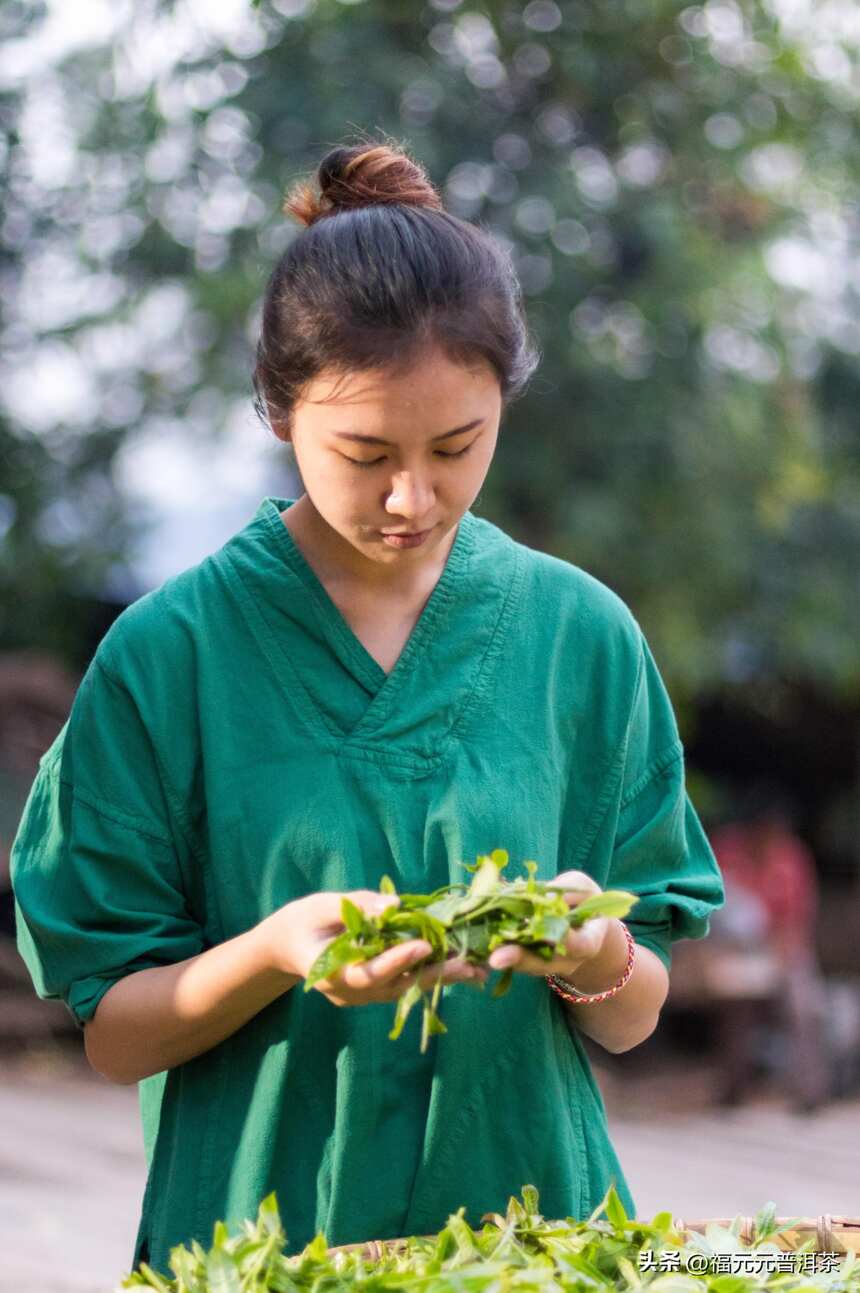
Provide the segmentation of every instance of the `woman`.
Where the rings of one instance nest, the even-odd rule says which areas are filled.
[[[470,511],[492,463],[502,411],[523,389],[535,365],[508,256],[489,235],[446,213],[421,168],[398,148],[364,143],[331,151],[319,165],[320,196],[300,184],[284,205],[308,227],[281,256],[266,290],[255,378],[259,410],[294,451],[305,492],[296,500],[266,497],[248,525],[211,556],[132,604],[109,629],[80,687],[69,721],[40,764],[12,855],[21,949],[40,995],[63,998],[82,1027],[91,1064],[113,1082],[139,1081],[149,1173],[134,1257],[167,1274],[170,1245],[209,1238],[216,1218],[236,1226],[274,1188],[292,1253],[323,1229],[330,1245],[437,1230],[463,1204],[473,1225],[531,1182],[546,1216],[586,1216],[614,1179],[629,1212],[635,1208],[607,1135],[604,1108],[579,1034],[622,1052],[652,1032],[667,991],[671,939],[703,936],[723,894],[714,860],[683,785],[683,752],[670,702],[635,618],[615,594],[577,567],[522,545]],[[415,978],[429,986],[439,969],[415,969],[429,945],[413,940],[304,993],[302,981],[320,950],[337,933],[343,892],[369,912],[392,900],[377,892],[386,872],[399,891],[426,892],[468,877],[461,864],[497,847],[509,850],[513,876],[527,857],[562,888],[628,888],[640,897],[629,921],[599,919],[570,937],[566,955],[547,963],[517,949],[512,988],[502,999],[474,989],[507,958],[499,948],[487,968],[448,962],[442,1011],[448,1030],[420,1054],[415,1011],[398,1042],[388,1040],[396,999]]]

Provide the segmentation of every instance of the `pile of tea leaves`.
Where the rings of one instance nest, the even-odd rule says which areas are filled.
[[[474,875],[470,885],[459,881],[427,894],[400,894],[399,902],[377,915],[367,915],[346,897],[342,898],[343,933],[335,937],[317,958],[305,980],[304,991],[310,991],[319,980],[330,979],[349,964],[367,960],[404,941],[424,938],[433,950],[412,968],[419,971],[428,964],[444,962],[453,953],[476,965],[484,965],[492,952],[502,944],[518,944],[546,961],[564,953],[567,932],[598,916],[624,918],[638,900],[635,895],[618,889],[590,895],[573,908],[564,897],[564,891],[536,879],[537,862],[525,861],[527,876],[506,882],[500,876],[510,857],[506,850],[498,849],[487,855],[478,855],[475,864],[461,864]],[[442,985],[440,976],[431,993],[414,983],[399,998],[390,1039],[399,1037],[410,1011],[421,999],[424,1005],[420,1050],[425,1053],[430,1034],[447,1032],[437,1010]],[[490,995],[500,997],[509,989],[514,969],[503,970]],[[396,893],[392,880],[384,875],[379,889],[383,893]],[[472,985],[484,989],[480,980]]]
[[[741,1217],[727,1227],[710,1222],[704,1234],[674,1230],[670,1212],[658,1213],[650,1223],[628,1218],[613,1185],[587,1220],[547,1220],[538,1212],[538,1190],[525,1184],[521,1199],[511,1197],[505,1214],[484,1214],[480,1231],[470,1228],[461,1206],[437,1235],[412,1237],[386,1248],[381,1258],[369,1260],[360,1249],[330,1252],[322,1231],[298,1255],[284,1256],[285,1240],[274,1191],[261,1202],[256,1223],[246,1220],[237,1234],[229,1235],[222,1221],[215,1224],[212,1246],[207,1253],[199,1243],[171,1248],[169,1264],[175,1278],[163,1278],[146,1264],[125,1278],[119,1288],[148,1288],[163,1293],[382,1293],[393,1290],[423,1293],[620,1293],[646,1289],[660,1293],[860,1293],[860,1264],[853,1252],[843,1257],[835,1270],[803,1270],[803,1255],[814,1251],[814,1237],[793,1252],[796,1270],[762,1274],[689,1273],[691,1257],[701,1268],[703,1252],[711,1262],[718,1254],[769,1253],[787,1255],[775,1239],[797,1221],[776,1225],[774,1203],[768,1203],[755,1217],[755,1233],[749,1245],[740,1242]],[[660,1254],[668,1250],[679,1255],[676,1270],[659,1270]]]

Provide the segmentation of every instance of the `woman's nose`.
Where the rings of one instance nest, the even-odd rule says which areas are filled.
[[[401,472],[395,477],[386,504],[387,510],[394,511],[406,516],[421,516],[433,506],[434,494],[432,485],[428,480],[419,478],[413,473]]]

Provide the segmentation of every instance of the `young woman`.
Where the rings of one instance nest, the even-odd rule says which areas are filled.
[[[274,1188],[292,1253],[323,1229],[330,1244],[436,1231],[463,1204],[472,1225],[531,1182],[546,1216],[586,1216],[614,1180],[630,1213],[636,1211],[614,1151],[580,1034],[620,1053],[651,1034],[666,996],[672,939],[702,937],[723,894],[718,870],[684,786],[683,751],[669,699],[635,617],[615,593],[576,566],[525,546],[470,511],[492,463],[503,409],[521,392],[536,365],[509,256],[488,234],[446,213],[422,169],[399,148],[367,142],[330,151],[319,166],[320,195],[300,184],[284,205],[307,226],[275,266],[265,297],[255,379],[259,410],[294,451],[304,490],[298,500],[265,497],[252,520],[217,552],[132,604],[107,632],[80,686],[69,720],[39,766],[11,857],[21,950],[40,996],[62,998],[82,1027],[91,1065],[112,1082],[139,1082],[149,1172],[134,1257],[167,1274],[170,1246],[195,1239],[208,1244],[216,1218],[236,1226]],[[370,912],[393,900],[377,892],[386,872],[400,892],[426,892],[469,877],[461,865],[497,847],[509,850],[513,877],[529,857],[563,889],[631,889],[640,898],[628,921],[602,919],[569,936],[566,954],[548,963],[517,949],[498,949],[488,967],[444,966],[444,1033],[420,1054],[416,1010],[398,1042],[388,1040],[396,999],[416,977],[431,986],[439,968],[415,969],[429,945],[413,940],[304,993],[303,980],[318,953],[339,930],[343,893]],[[517,972],[504,998],[477,990],[491,969],[513,961]]]

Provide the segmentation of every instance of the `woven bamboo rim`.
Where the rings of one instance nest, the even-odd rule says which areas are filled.
[[[799,1218],[793,1227],[776,1236],[771,1242],[786,1251],[796,1250],[811,1238],[815,1239],[814,1252],[834,1252],[842,1255],[852,1252],[860,1254],[860,1218],[823,1214],[815,1218]],[[365,1261],[378,1262],[388,1253],[396,1253],[408,1244],[408,1239],[404,1237],[387,1240],[373,1240],[328,1248],[329,1254],[340,1252],[361,1252]],[[671,1225],[676,1231],[704,1233],[709,1224],[727,1228],[734,1224],[736,1217],[688,1221],[675,1217]],[[754,1235],[755,1217],[741,1217],[740,1240],[748,1244]],[[500,1227],[506,1223],[498,1213],[485,1213],[480,1221],[491,1221]],[[775,1225],[780,1228],[793,1218],[775,1218]],[[436,1237],[432,1236],[419,1236],[428,1240]]]

